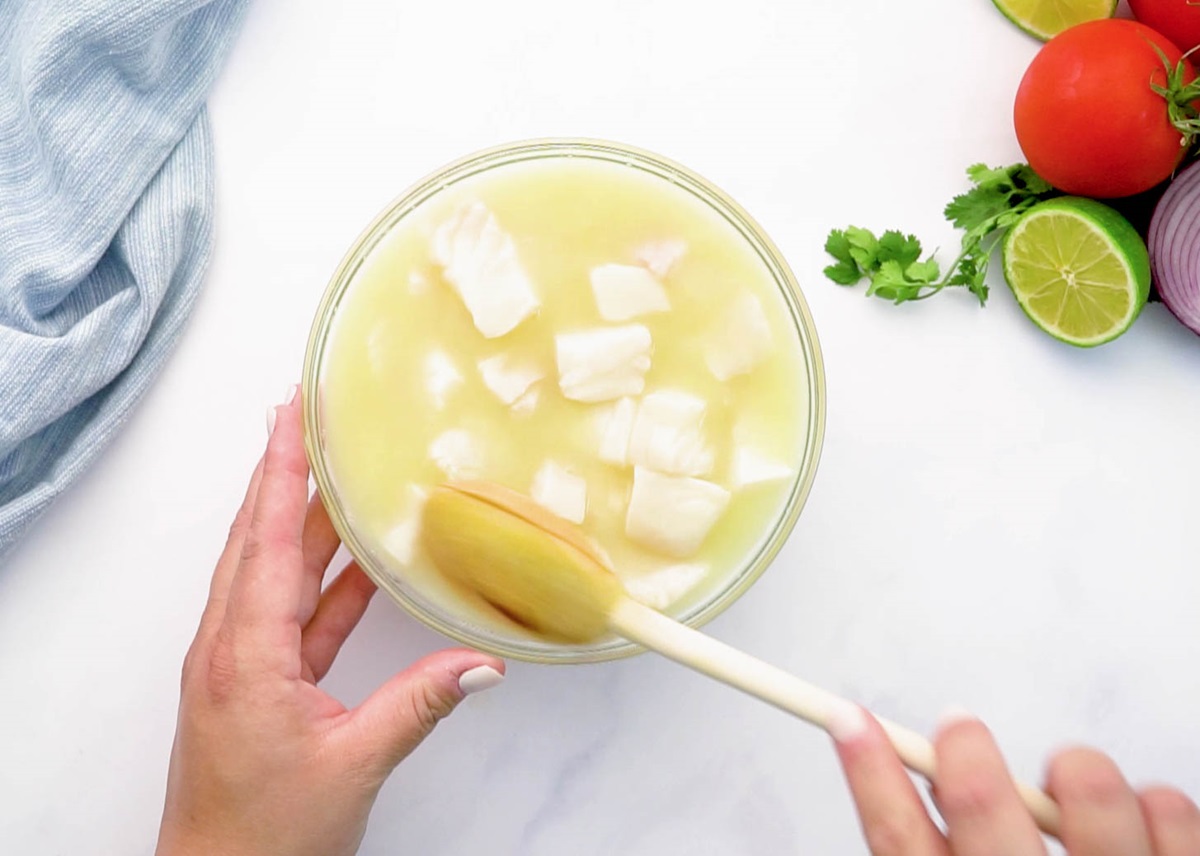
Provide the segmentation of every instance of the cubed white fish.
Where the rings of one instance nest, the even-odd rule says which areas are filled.
[[[628,461],[634,465],[673,475],[701,476],[711,473],[714,463],[714,450],[706,441],[703,426],[707,405],[703,399],[689,393],[675,390],[659,390],[646,395],[639,401],[628,444]]]
[[[685,240],[679,239],[666,239],[644,243],[635,252],[635,259],[660,279],[664,279],[675,265],[685,254],[688,246]]]
[[[566,398],[577,401],[593,403],[639,394],[644,390],[645,374],[650,369],[652,340],[648,329],[639,323],[621,326],[590,328],[559,334],[555,337],[560,389]]]
[[[433,350],[426,355],[423,366],[424,370],[425,386],[436,409],[444,409],[452,393],[464,382],[464,378],[449,355],[440,350]]]
[[[756,450],[746,446],[738,446],[733,450],[731,472],[731,484],[738,489],[754,485],[789,479],[795,471],[786,463],[764,455]]]
[[[509,354],[498,354],[479,361],[477,365],[481,378],[490,391],[504,404],[511,405],[523,396],[531,387],[545,376],[545,371],[531,362],[522,361]]]
[[[534,475],[530,491],[531,498],[540,505],[555,514],[573,523],[579,524],[583,522],[586,513],[587,497],[587,484],[583,478],[569,471],[554,461],[546,460]]]
[[[538,402],[541,401],[541,387],[530,387],[526,394],[522,395],[520,398],[513,402],[509,409],[519,417],[525,417],[538,409]]]
[[[398,562],[401,567],[407,568],[413,564],[420,527],[419,517],[405,517],[382,536],[381,542],[385,551]]]
[[[428,452],[430,458],[439,469],[452,479],[468,479],[481,477],[485,461],[482,448],[474,436],[465,429],[449,429],[440,434],[431,442]]]
[[[510,409],[512,413],[523,416],[533,413],[536,409],[540,400],[540,396],[541,390],[539,386],[534,386],[529,389],[511,404]]]
[[[599,437],[599,456],[604,462],[624,467],[628,462],[629,443],[637,408],[636,400],[625,397],[600,409],[596,421]]]
[[[407,492],[404,516],[381,537],[381,543],[386,552],[390,555],[403,567],[412,566],[417,550],[417,543],[420,531],[421,514],[429,493],[424,489],[415,485],[410,485]]]
[[[432,254],[468,310],[476,327],[484,337],[493,338],[506,334],[537,310],[540,304],[532,283],[521,263],[513,239],[501,229],[494,215],[479,201],[458,210],[451,218],[439,226],[433,236]]]
[[[605,264],[593,268],[590,273],[590,280],[599,313],[604,320],[617,322],[625,321],[641,315],[670,310],[670,302],[666,291],[653,273],[644,267],[618,264]]]
[[[411,294],[416,295],[421,295],[427,292],[430,287],[429,277],[423,271],[413,269],[408,276],[408,287]]]
[[[624,587],[631,597],[645,605],[657,610],[665,610],[678,601],[696,586],[704,577],[708,570],[706,565],[698,563],[681,563],[664,567],[651,572],[623,580]]]
[[[696,478],[671,476],[638,467],[634,471],[634,482],[626,517],[625,532],[636,543],[669,556],[684,558],[697,552],[713,526],[724,512],[730,500],[730,492],[716,484]]]
[[[754,294],[742,294],[720,316],[722,320],[720,326],[710,333],[705,348],[705,360],[711,372],[718,380],[725,381],[735,376],[747,373],[755,367],[771,352],[773,345],[770,326],[760,301]]]

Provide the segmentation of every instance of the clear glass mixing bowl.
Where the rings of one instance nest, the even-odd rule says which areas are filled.
[[[362,264],[381,240],[423,204],[460,182],[486,172],[545,158],[591,158],[642,171],[684,190],[716,212],[748,243],[769,272],[784,298],[803,358],[795,379],[807,389],[807,414],[800,463],[785,502],[766,534],[728,578],[707,597],[675,617],[691,626],[703,625],[739,598],[769,566],[795,525],[814,478],[823,439],[825,411],[825,385],[821,354],[813,321],[792,271],[765,232],[736,202],[701,176],[660,156],[622,144],[586,139],[548,139],[513,143],[473,154],[446,166],[409,188],[369,225],[348,252],[331,279],[318,308],[308,342],[303,377],[306,447],[317,487],[341,538],[367,575],[400,606],[432,628],[461,643],[505,657],[541,663],[576,663],[609,660],[641,652],[641,648],[621,639],[609,639],[582,646],[568,646],[496,631],[429,599],[397,573],[388,571],[385,558],[375,553],[354,530],[331,475],[324,447],[320,390],[323,362],[340,304]]]

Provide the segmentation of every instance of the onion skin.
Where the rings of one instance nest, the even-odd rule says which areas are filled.
[[[1157,206],[1151,221],[1148,238],[1152,275],[1162,301],[1185,326],[1200,336],[1200,163],[1196,163],[1181,172],[1170,185]]]

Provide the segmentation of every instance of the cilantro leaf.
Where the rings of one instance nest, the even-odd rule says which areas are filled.
[[[904,268],[894,259],[883,262],[872,278],[867,294],[880,296],[898,303],[917,298],[921,287],[925,283],[913,282],[907,277]]]
[[[1010,177],[1010,171],[1016,167],[1000,168],[989,168],[985,163],[977,163],[967,167],[966,174],[974,185],[987,185],[1006,180]]]
[[[971,191],[954,197],[944,210],[944,216],[958,228],[971,231],[989,222],[1008,208],[1008,196],[996,186],[979,185]]]
[[[826,241],[824,250],[840,262],[847,262],[852,261],[849,252],[850,248],[850,244],[845,230],[838,230],[836,229],[831,231]]]
[[[851,254],[851,245],[844,230],[833,230],[828,237],[825,246],[825,251],[836,260],[836,264],[824,268],[824,275],[836,283],[843,285],[854,285],[865,275]]]
[[[1024,189],[1027,193],[1041,197],[1055,192],[1053,186],[1035,172],[1026,164],[1017,164],[1012,177],[1015,184]]]
[[[985,304],[989,293],[989,289],[985,279],[988,267],[989,250],[983,255],[978,251],[966,254],[960,259],[957,270],[947,281],[946,286],[962,286],[979,299],[981,306]]]
[[[906,267],[919,259],[921,252],[921,246],[915,236],[909,235],[905,236],[900,231],[890,230],[884,232],[879,239],[877,257],[880,263],[893,260],[899,263],[902,267]]]
[[[857,284],[863,276],[863,272],[853,260],[848,261],[841,261],[836,264],[825,267],[823,271],[824,275],[835,283],[848,286]]]
[[[985,305],[989,292],[986,280],[991,255],[1004,234],[1030,207],[1059,193],[1025,164],[994,168],[979,162],[968,167],[967,174],[973,185],[971,189],[954,197],[945,207],[944,215],[955,227],[963,231],[959,255],[942,275],[941,267],[932,254],[923,260],[921,244],[915,236],[894,230],[885,231],[878,237],[867,229],[851,226],[844,230],[832,230],[824,248],[838,262],[823,269],[825,275],[838,284],[851,285],[866,277],[870,282],[866,293],[899,303],[927,298],[949,287],[963,287]]]
[[[859,227],[851,226],[844,231],[850,246],[849,253],[851,257],[864,271],[869,270],[877,265],[877,253],[879,245],[878,239],[868,230]]]
[[[922,261],[915,261],[908,265],[905,271],[905,276],[912,280],[927,283],[932,283],[938,280],[940,273],[940,268],[938,262],[932,258]]]
[[[1011,219],[1004,220],[1005,225],[1001,226],[1001,219],[1013,214],[1017,216],[1037,201],[1053,192],[1053,188],[1023,163],[1003,168],[989,168],[981,163],[968,168],[968,175],[976,185],[970,190],[953,198],[943,213],[956,227],[968,231],[971,237],[981,239],[997,229],[1005,227]]]

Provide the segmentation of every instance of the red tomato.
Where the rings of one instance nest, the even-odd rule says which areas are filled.
[[[1182,50],[1187,51],[1200,45],[1200,6],[1193,0],[1129,0],[1129,4],[1136,18],[1165,36]]]
[[[1150,189],[1170,176],[1185,154],[1182,134],[1169,123],[1166,100],[1150,88],[1150,84],[1166,85],[1164,63],[1153,48],[1157,44],[1172,65],[1180,61],[1181,51],[1163,36],[1143,24],[1128,20],[1106,19],[1081,24],[1058,34],[1044,45],[1029,66],[1018,88],[1013,112],[1017,139],[1031,167],[1051,184],[1070,194],[1106,198],[1127,196]],[[1189,64],[1186,80],[1195,75]]]

